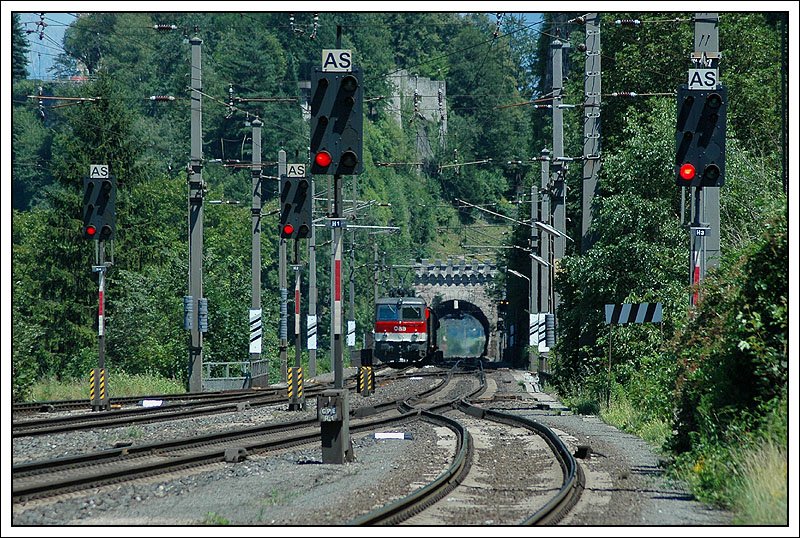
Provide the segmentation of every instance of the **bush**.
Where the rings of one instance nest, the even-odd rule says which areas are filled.
[[[701,301],[693,315],[671,345],[679,363],[677,419],[675,425],[677,434],[671,445],[676,452],[694,451],[697,444],[731,443],[739,432],[759,429],[786,392],[788,379],[788,240],[785,214],[781,215],[768,225],[765,236],[745,252],[737,263],[708,278],[701,291]]]

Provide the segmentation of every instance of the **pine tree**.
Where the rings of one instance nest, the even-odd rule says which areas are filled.
[[[27,77],[27,67],[28,61],[26,55],[29,49],[29,45],[25,36],[18,13],[12,14],[12,81],[15,82],[23,79]]]

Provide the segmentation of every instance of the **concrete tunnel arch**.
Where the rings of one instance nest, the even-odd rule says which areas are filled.
[[[450,318],[457,318],[467,316],[471,317],[478,321],[483,330],[483,343],[482,350],[480,357],[487,358],[489,355],[489,343],[492,332],[492,328],[489,320],[481,308],[470,302],[460,299],[443,300],[433,306],[433,310],[441,323],[443,319]]]

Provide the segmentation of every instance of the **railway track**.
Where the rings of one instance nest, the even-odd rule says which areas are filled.
[[[189,439],[111,449],[84,455],[16,465],[12,467],[12,497],[14,502],[20,502],[114,484],[164,473],[179,471],[212,463],[227,461],[237,462],[249,455],[287,448],[320,439],[319,422],[315,419],[293,423],[263,426],[220,433]],[[414,418],[415,413],[406,413],[404,417],[399,412],[382,410],[380,419],[354,419],[351,423],[351,431],[375,428],[381,425]]]
[[[402,401],[384,401],[353,409],[350,422],[351,432],[367,432],[420,420],[437,429],[439,436],[452,444],[451,463],[445,470],[404,497],[390,502],[349,522],[353,524],[438,524],[461,516],[448,513],[447,508],[468,505],[476,515],[486,511],[477,504],[482,498],[491,505],[492,517],[519,524],[554,524],[574,504],[582,488],[582,474],[573,457],[555,434],[532,420],[480,408],[476,403],[490,401],[496,384],[486,383],[484,371],[451,372],[443,382]],[[295,446],[320,442],[318,420],[311,419],[289,423],[264,425],[161,443],[138,444],[81,455],[24,463],[12,467],[12,498],[15,506],[36,499],[57,498],[61,495],[168,473],[181,473],[219,462],[236,462],[251,456],[266,455]],[[528,488],[508,488],[500,484],[486,483],[485,476],[500,466],[488,458],[484,445],[492,435],[513,440],[506,453],[524,454],[525,446],[538,442],[540,451],[551,450],[558,459],[550,467],[551,482],[532,491]],[[498,512],[498,495],[512,499],[506,512]],[[498,433],[498,428],[506,428],[509,433]]]
[[[284,404],[287,400],[285,387],[211,393],[206,398],[196,394],[181,395],[164,400],[165,405],[145,408],[137,407],[42,418],[16,420],[12,422],[12,438],[40,435],[45,435],[98,428],[110,428],[186,418],[211,414],[238,411],[248,408]],[[314,397],[330,386],[316,382],[305,389],[305,397]],[[408,375],[401,371],[388,373],[383,369],[383,376],[379,378],[383,383]],[[118,399],[127,404],[135,404],[145,399],[162,399],[162,397],[140,397]],[[86,407],[86,401],[61,401],[64,409],[79,403]],[[357,389],[355,379],[349,379],[346,385],[352,392]],[[442,375],[433,372],[414,372],[414,376],[429,376]],[[59,405],[58,401],[47,405]]]
[[[217,413],[240,411],[247,408],[280,404],[286,402],[285,390],[271,389],[267,391],[254,392],[216,399],[211,402],[204,401],[194,402],[178,402],[159,407],[123,409],[97,413],[90,413],[12,422],[12,438],[37,435],[45,435],[87,429],[121,427],[153,422],[180,419]],[[307,390],[307,395],[313,396],[324,389],[317,387]]]
[[[319,422],[315,419],[238,429],[162,442],[124,446],[78,455],[23,463],[12,466],[12,498],[17,502],[52,496],[188,468],[221,461],[236,461],[242,456],[285,448],[319,439]],[[353,410],[350,429],[357,431],[394,421],[403,421],[414,417],[415,411],[399,411],[397,401],[384,401]],[[436,385],[422,394],[437,392],[442,386]],[[380,418],[366,419],[376,414]]]
[[[548,525],[557,523],[577,502],[584,488],[585,478],[575,458],[555,432],[539,423],[526,418],[479,407],[467,401],[486,391],[486,386],[481,373],[481,386],[456,403],[445,401],[433,403],[430,395],[407,402],[400,408],[411,409],[428,404],[428,410],[421,411],[423,419],[449,428],[454,434],[452,463],[446,470],[426,485],[395,501],[352,520],[352,525],[398,525],[482,524],[488,521],[484,515],[503,521],[515,521],[520,525]],[[552,483],[542,487],[510,489],[503,481],[499,488],[487,481],[486,477],[497,473],[497,459],[489,460],[489,453],[479,456],[476,449],[476,439],[480,439],[482,444],[497,433],[490,432],[497,424],[507,426],[519,443],[505,450],[518,457],[525,453],[524,446],[535,446],[535,441],[545,443],[557,462],[560,473],[560,484],[556,477],[549,477]],[[439,414],[453,407],[465,416],[453,417],[453,413]],[[464,513],[463,506],[469,506],[469,516]],[[502,457],[493,452],[493,457]]]
[[[110,406],[122,406],[135,405],[142,400],[161,400],[168,403],[195,402],[199,401],[207,403],[217,401],[228,401],[241,397],[245,398],[260,389],[241,389],[235,390],[218,391],[197,393],[166,394],[143,396],[109,398]],[[38,402],[21,402],[13,404],[12,411],[15,416],[29,414],[91,409],[91,403],[87,398],[77,400],[54,400]]]

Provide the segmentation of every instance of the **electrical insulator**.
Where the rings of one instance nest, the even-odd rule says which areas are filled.
[[[617,96],[622,97],[634,97],[638,96],[638,94],[634,92],[614,92],[613,91],[612,96],[617,97]]]
[[[633,26],[637,27],[641,25],[641,21],[637,19],[623,19],[621,20],[615,20],[615,24],[618,26]]]
[[[175,100],[175,96],[165,95],[154,95],[150,96],[150,101],[173,101]]]
[[[178,29],[177,25],[171,24],[173,25],[167,24],[156,24],[152,27],[158,31],[169,31]]]
[[[318,22],[319,18],[318,13],[314,13],[313,20],[313,32],[309,35],[310,39],[314,40],[316,38],[318,26]]]

